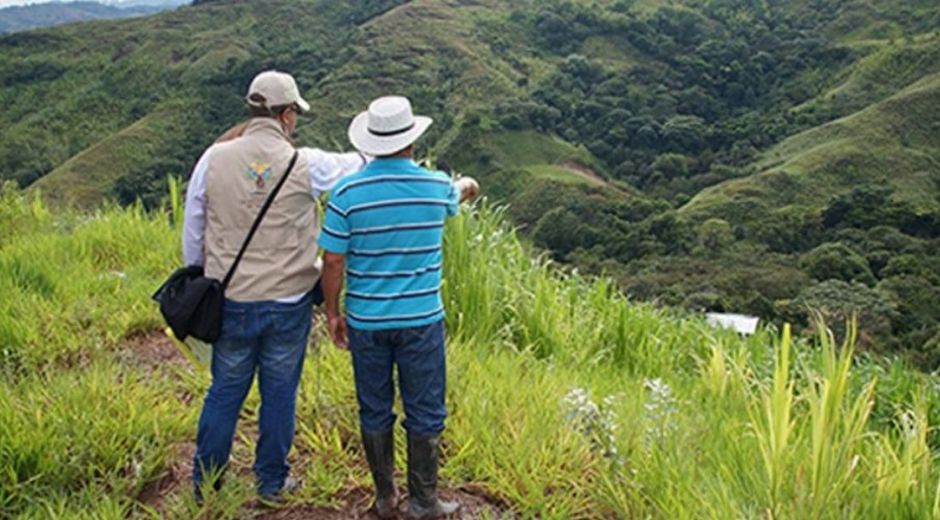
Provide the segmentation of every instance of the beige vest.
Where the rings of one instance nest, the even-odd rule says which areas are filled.
[[[207,277],[223,280],[261,207],[284,173],[295,150],[276,119],[256,118],[249,123],[242,137],[214,146],[210,157],[207,175],[207,216],[205,240],[206,259],[205,270]],[[226,298],[238,301],[260,301],[277,299],[300,294],[311,290],[319,277],[316,242],[319,231],[317,204],[311,190],[308,164],[301,153],[293,170],[265,216],[240,263],[226,291]]]

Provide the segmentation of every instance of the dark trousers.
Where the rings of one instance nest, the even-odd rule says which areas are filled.
[[[364,432],[377,433],[391,430],[396,420],[396,416],[392,409],[395,395],[393,367],[397,366],[399,386],[406,416],[403,425],[408,432],[421,436],[433,436],[443,431],[446,414],[445,400],[446,382],[445,339],[444,321],[443,320],[421,327],[373,331],[349,329],[349,346],[352,354],[361,428]]]

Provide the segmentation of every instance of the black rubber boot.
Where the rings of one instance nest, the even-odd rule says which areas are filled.
[[[394,441],[393,430],[379,433],[370,433],[362,432],[362,438],[363,444],[375,487],[376,498],[375,503],[376,512],[380,518],[386,519],[395,517],[397,513],[398,495],[394,480]]]
[[[444,502],[439,499],[437,493],[437,484],[439,457],[439,436],[424,437],[408,434],[408,481],[409,497],[408,518],[415,519],[426,519],[437,518],[455,513],[461,507],[455,502]]]

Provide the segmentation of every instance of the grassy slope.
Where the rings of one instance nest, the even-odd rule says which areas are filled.
[[[69,184],[83,193],[81,200],[90,202],[96,194],[99,200],[110,190],[110,182],[132,171],[127,139],[146,140],[147,146],[193,154],[197,151],[178,150],[192,124],[192,110],[212,110],[212,100],[202,100],[188,88],[196,82],[213,82],[219,75],[233,74],[257,47],[257,35],[251,35],[254,14],[244,7],[229,6],[225,9],[185,9],[133,20],[84,23],[14,35],[1,40],[4,58],[0,60],[0,69],[8,73],[5,88],[0,89],[0,100],[11,109],[0,117],[5,128],[0,143],[4,154],[15,155],[25,149],[36,158],[38,173],[46,170],[59,180],[49,179],[50,184]],[[186,121],[167,112],[167,104],[188,104]],[[144,163],[150,156],[143,150],[136,162]],[[25,98],[43,100],[40,104],[22,102]],[[150,130],[144,138],[144,126]]]
[[[868,43],[875,42],[884,43],[918,34],[935,31],[938,23],[936,3],[931,0],[909,0],[901,3],[890,0],[850,0],[842,3],[838,8],[839,16],[831,25],[829,30],[830,34],[850,43]],[[796,4],[807,4],[806,0],[801,0]]]
[[[179,110],[169,108],[155,111],[128,127],[108,137],[73,157],[33,184],[32,188],[41,192],[51,202],[89,209],[100,205],[103,194],[109,193],[115,181],[127,172],[132,171],[143,161],[155,159],[166,135],[171,134],[184,120]]]
[[[920,0],[899,5],[889,0],[853,0],[840,5],[827,35],[863,56],[842,73],[842,80],[832,88],[791,111],[794,118],[806,113],[824,112],[839,118],[790,137],[763,153],[753,165],[756,174],[706,188],[680,210],[696,218],[718,215],[740,214],[733,208],[740,203],[757,200],[772,209],[799,208],[814,212],[819,210],[833,197],[862,184],[887,182],[896,189],[897,198],[911,201],[921,209],[935,208],[940,201],[940,127],[923,116],[940,110],[940,36],[936,32],[936,6],[934,2]],[[807,2],[793,2],[792,9],[809,9]]]
[[[524,172],[536,178],[547,178],[563,182],[582,183],[598,186],[606,186],[603,175],[604,169],[593,155],[582,147],[576,147],[557,138],[546,136],[534,131],[501,131],[481,135],[476,145],[486,152],[491,159],[486,169],[493,170]],[[565,165],[569,164],[580,165],[596,174],[595,178],[579,175]]]
[[[477,156],[460,152],[469,148],[482,149],[493,156],[493,167],[526,172],[534,177],[604,186],[604,181],[582,176],[560,165],[567,161],[573,161],[603,175],[603,166],[586,150],[554,137],[531,131],[516,132],[506,131],[469,136],[462,132],[462,124],[466,114],[491,106],[496,100],[520,94],[519,80],[552,66],[541,58],[522,52],[529,44],[519,35],[507,35],[510,49],[506,54],[497,54],[477,26],[493,21],[502,22],[508,7],[505,2],[489,1],[457,6],[434,0],[407,4],[391,10],[363,25],[363,34],[354,44],[355,53],[349,61],[329,73],[317,86],[312,96],[312,111],[317,118],[301,131],[301,135],[344,135],[347,123],[372,97],[391,92],[419,91],[413,96],[421,111],[436,115],[437,120],[425,145],[431,144],[431,156],[444,153],[456,163],[449,165],[463,172],[480,175],[490,172],[478,171]],[[335,139],[335,147],[344,147],[344,139]]]
[[[918,209],[927,210],[937,207],[940,176],[940,127],[927,114],[935,113],[940,107],[940,75],[935,72],[940,66],[940,40],[936,39],[903,51],[883,51],[860,63],[856,72],[834,91],[823,96],[819,103],[831,103],[841,95],[854,99],[859,98],[843,93],[865,91],[867,99],[882,99],[847,116],[788,138],[766,152],[755,166],[759,173],[745,178],[732,180],[702,191],[682,209],[689,215],[720,214],[737,201],[759,199],[772,208],[782,208],[796,204],[814,212],[825,206],[832,197],[866,183],[888,183],[895,189],[897,198],[912,202]],[[924,57],[918,68],[907,65],[910,53]],[[901,89],[892,95],[883,97],[896,88]],[[905,70],[896,70],[900,62]]]
[[[767,330],[748,340],[708,328],[701,320],[626,302],[609,283],[566,276],[531,258],[499,216],[486,210],[463,215],[447,227],[445,297],[448,308],[450,387],[443,479],[446,485],[485,489],[524,517],[559,518],[589,517],[726,518],[768,514],[778,517],[886,517],[902,511],[914,518],[932,515],[938,471],[929,455],[928,432],[939,410],[934,377],[860,362],[852,368],[837,359],[826,341],[821,349],[795,342],[789,358],[774,359],[775,335]],[[104,518],[148,517],[151,513],[134,499],[147,482],[160,478],[172,458],[175,444],[192,439],[199,399],[208,384],[206,376],[181,367],[143,364],[126,337],[160,327],[148,293],[178,260],[176,231],[166,224],[163,214],[150,217],[135,209],[109,209],[91,218],[63,212],[51,213],[41,204],[6,191],[0,199],[0,216],[15,226],[0,238],[0,287],[9,298],[0,299],[0,334],[4,346],[0,363],[0,510],[33,518],[95,517]],[[294,471],[306,481],[299,505],[337,505],[344,490],[369,485],[357,439],[355,406],[348,356],[326,344],[309,358],[301,391]],[[234,471],[223,492],[199,512],[184,484],[163,499],[168,518],[240,518],[250,514],[250,475]],[[252,394],[239,430],[244,433],[234,452],[236,468],[250,465],[258,397]],[[582,388],[585,401],[570,392]]]

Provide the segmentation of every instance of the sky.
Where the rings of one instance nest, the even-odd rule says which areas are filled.
[[[24,5],[42,3],[47,3],[53,0],[0,0],[0,8],[19,5]],[[130,3],[130,0],[94,0],[100,3],[118,5]],[[68,0],[59,0],[62,1],[70,1]],[[156,1],[152,3],[160,3]]]

